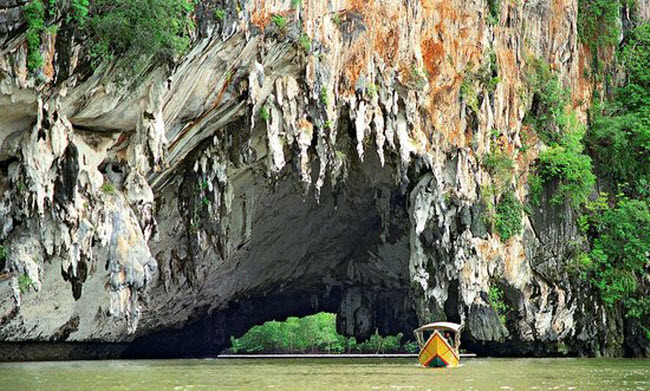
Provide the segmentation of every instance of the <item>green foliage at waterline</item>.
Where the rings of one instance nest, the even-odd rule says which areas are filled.
[[[628,299],[639,295],[643,303],[635,303],[635,306],[643,307],[650,303],[650,298],[642,292],[638,292],[640,285],[639,280],[645,275],[650,252],[650,210],[646,201],[622,198],[615,207],[607,210],[600,216],[596,226],[596,236],[594,240],[591,255],[595,271],[595,283],[599,290],[603,301],[608,305],[612,305],[618,302],[623,302],[629,307]],[[635,313],[641,314],[637,308]]]
[[[290,317],[285,321],[269,321],[261,325],[255,326],[240,338],[231,337],[231,352],[237,354],[275,353],[380,353],[417,352],[417,344],[413,342],[402,342],[404,335],[382,337],[377,333],[373,334],[368,341],[358,343],[354,337],[348,338],[336,333],[336,315],[329,313],[319,313],[301,318]]]
[[[626,76],[609,101],[597,102],[592,106],[588,131],[585,138],[588,149],[595,162],[596,171],[607,192],[601,190],[599,197],[586,203],[579,223],[586,237],[590,252],[580,255],[582,267],[599,293],[601,301],[610,308],[621,308],[628,319],[635,320],[634,324],[650,339],[650,285],[647,278],[650,273],[650,61],[650,24],[645,23],[627,32],[618,51],[619,73]]]

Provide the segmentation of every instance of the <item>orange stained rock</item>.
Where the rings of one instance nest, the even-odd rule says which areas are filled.
[[[46,33],[44,36],[44,42],[46,49],[43,58],[43,66],[42,70],[44,75],[49,79],[53,78],[55,73],[54,68],[55,45],[56,39],[56,34]]]
[[[462,147],[471,142],[471,131],[464,134],[460,114],[457,109],[459,91],[463,76],[462,71],[456,68],[470,62],[479,63],[482,56],[482,50],[479,40],[482,30],[480,19],[475,14],[463,9],[459,9],[449,2],[440,0],[422,0],[422,18],[426,33],[420,43],[420,47],[425,68],[428,72],[430,89],[427,107],[435,128],[443,133],[445,141],[453,146]],[[468,29],[468,25],[480,26],[476,29]]]
[[[549,21],[550,27],[551,36],[554,36],[556,31],[561,28],[561,24],[564,20],[565,11],[566,4],[565,0],[552,0],[552,8],[553,12],[552,16]]]
[[[478,241],[477,246],[480,252],[482,258],[493,259],[500,253],[497,249],[493,248],[489,241],[485,240],[480,240],[482,241]]]
[[[265,1],[261,0],[255,0],[252,5],[251,10],[251,18],[250,16],[251,23],[263,30],[269,21],[270,19],[265,7]]]
[[[298,120],[298,128],[300,132],[312,132],[313,130],[313,125],[310,121],[303,117]]]
[[[400,26],[399,24],[400,16],[406,11],[399,3],[385,1],[381,2],[375,1],[366,2],[359,0],[353,0],[350,9],[361,14],[365,28],[363,40],[363,45],[356,48],[359,56],[363,51],[363,56],[367,61],[371,60],[373,55],[376,55],[384,61],[388,66],[394,66],[399,57],[400,42],[399,37]]]
[[[440,62],[445,59],[444,53],[443,42],[437,42],[432,38],[427,38],[421,42],[421,50],[425,67],[428,73],[430,80],[435,79],[439,74],[439,68]]]
[[[368,53],[362,45],[355,45],[354,49],[346,55],[344,55],[343,76],[343,80],[344,84],[342,90],[350,93],[354,93],[356,83],[361,73],[366,67],[368,60]]]

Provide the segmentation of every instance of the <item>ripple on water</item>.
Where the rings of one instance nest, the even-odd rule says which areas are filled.
[[[171,360],[149,361],[107,361],[40,363],[0,363],[0,389],[19,390],[99,389],[106,390],[157,390],[265,389],[342,389],[449,390],[502,389],[557,390],[609,389],[642,391],[650,389],[650,360],[562,359],[485,359],[465,360],[462,367],[450,369],[430,369],[416,366],[413,360],[406,359],[394,360],[313,360]]]

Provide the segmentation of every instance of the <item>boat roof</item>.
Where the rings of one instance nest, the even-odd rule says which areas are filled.
[[[414,332],[421,332],[429,330],[437,330],[435,329],[449,330],[455,332],[457,332],[461,330],[463,326],[462,325],[450,322],[433,322],[417,328]]]

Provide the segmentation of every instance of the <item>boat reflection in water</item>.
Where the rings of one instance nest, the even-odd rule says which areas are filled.
[[[420,364],[424,367],[457,367],[460,362],[459,345],[460,347],[460,332],[463,326],[455,323],[447,322],[436,322],[422,326],[414,331],[420,350],[418,358]]]

